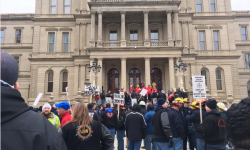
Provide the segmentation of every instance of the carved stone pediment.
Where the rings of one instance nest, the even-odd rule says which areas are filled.
[[[109,23],[111,24],[106,24],[107,27],[114,26],[120,26],[120,24],[116,23]]]
[[[72,28],[67,27],[64,27],[60,28],[60,31],[72,31]]]
[[[222,29],[222,26],[218,25],[213,25],[208,28],[212,29]]]
[[[58,28],[53,27],[49,27],[44,29],[47,31],[58,31]]]
[[[208,26],[204,25],[199,25],[194,28],[198,29],[208,29]]]
[[[138,23],[130,23],[126,25],[129,27],[140,27],[142,25]]]
[[[162,24],[161,23],[153,22],[148,24],[150,25],[148,26],[162,26]]]

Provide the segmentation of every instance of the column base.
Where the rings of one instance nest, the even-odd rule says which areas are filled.
[[[175,46],[180,46],[181,40],[175,40]]]
[[[90,47],[92,48],[96,47],[95,41],[90,41]]]
[[[97,41],[97,47],[102,48],[103,46],[103,42],[101,41]]]
[[[174,46],[174,41],[171,39],[169,39],[168,42],[168,46]]]
[[[150,41],[144,41],[144,47],[150,47]]]
[[[126,47],[126,40],[121,40],[120,43],[121,41],[120,47]]]

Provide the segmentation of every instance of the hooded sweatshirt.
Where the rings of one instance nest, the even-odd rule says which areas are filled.
[[[115,130],[117,127],[118,123],[117,116],[113,111],[111,108],[107,108],[106,110],[102,112],[101,117],[101,123],[107,127],[107,128],[111,130]]]

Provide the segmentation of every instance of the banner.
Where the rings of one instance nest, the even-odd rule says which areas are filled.
[[[206,98],[206,87],[205,80],[205,76],[192,76],[192,80],[193,92],[193,98],[195,99]]]
[[[105,97],[106,101],[106,105],[108,102],[112,108],[113,107],[113,103],[111,97]]]
[[[99,95],[99,86],[95,86],[85,85],[85,95]]]
[[[120,94],[114,93],[114,104],[124,104],[125,103],[124,94]]]
[[[43,94],[44,93],[39,93],[36,99],[33,104],[33,106],[37,106],[37,105]]]

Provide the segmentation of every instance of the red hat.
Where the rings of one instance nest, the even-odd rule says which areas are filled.
[[[123,104],[120,104],[120,108],[122,109],[126,109]]]

